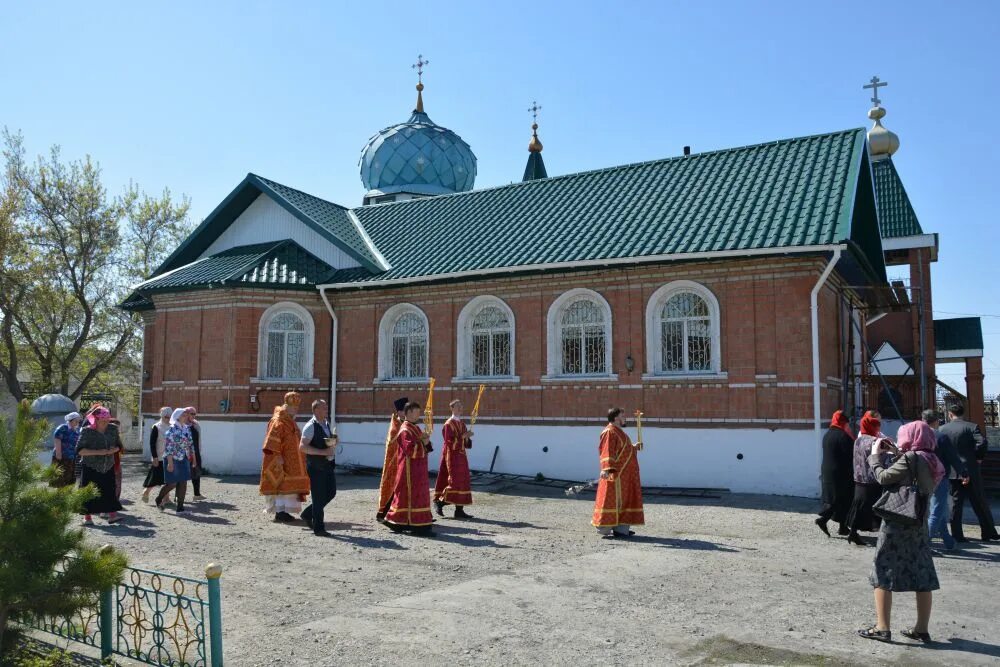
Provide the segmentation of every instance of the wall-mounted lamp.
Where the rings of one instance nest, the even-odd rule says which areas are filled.
[[[144,380],[149,380],[151,376],[151,375],[148,369],[144,369],[142,373],[142,376]]]
[[[251,394],[249,401],[250,401],[249,405],[251,410],[255,412],[258,412],[260,408],[260,404],[258,400],[257,394]]]
[[[635,366],[635,362],[630,352],[629,352],[625,359],[625,366],[626,370],[630,373],[634,370]]]
[[[219,403],[220,413],[224,414],[228,413],[230,406],[230,401],[227,399],[222,399]]]

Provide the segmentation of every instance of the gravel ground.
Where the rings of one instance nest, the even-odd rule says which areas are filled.
[[[394,534],[374,522],[375,476],[340,474],[340,492],[326,513],[333,539],[316,538],[303,525],[276,525],[264,514],[254,478],[205,478],[206,501],[191,503],[188,515],[161,512],[137,500],[143,471],[138,461],[127,464],[124,497],[133,498],[122,526],[89,528],[91,539],[126,550],[134,565],[200,578],[207,562],[222,563],[226,660],[229,665],[409,664],[442,665],[487,664],[903,664],[996,665],[1000,652],[997,618],[1000,610],[1000,545],[972,543],[962,550],[936,559],[942,590],[936,593],[931,633],[939,643],[926,649],[899,637],[896,644],[886,645],[856,638],[853,631],[874,620],[871,588],[867,581],[873,550],[823,536],[812,523],[816,502],[807,499],[730,494],[718,500],[646,499],[646,525],[632,541],[600,541],[589,524],[593,494],[572,497],[541,487],[503,483],[474,489],[473,521],[438,520],[434,539]],[[893,623],[897,630],[915,620],[913,595],[899,594]]]

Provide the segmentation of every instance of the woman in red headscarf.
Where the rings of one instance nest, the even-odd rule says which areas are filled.
[[[847,518],[854,494],[854,483],[852,469],[854,438],[847,418],[842,410],[837,410],[832,417],[830,425],[822,441],[823,453],[821,472],[823,506],[815,523],[826,535],[830,535],[827,525],[830,520],[836,521],[839,525],[838,535],[848,535]]]
[[[870,544],[858,535],[858,531],[873,531],[878,529],[880,521],[873,513],[872,508],[877,499],[881,496],[882,490],[868,462],[868,458],[872,451],[872,445],[877,439],[886,437],[881,432],[881,415],[876,411],[867,411],[862,418],[860,424],[860,432],[854,444],[853,459],[854,496],[847,519],[849,531],[848,542],[861,546],[870,546]]]

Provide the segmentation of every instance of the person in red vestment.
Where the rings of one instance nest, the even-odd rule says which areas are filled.
[[[268,424],[262,449],[263,455],[259,492],[265,497],[265,511],[274,514],[274,521],[282,523],[290,523],[296,521],[292,514],[300,513],[301,503],[310,492],[309,478],[306,469],[304,454],[299,449],[301,434],[294,420],[301,398],[297,392],[289,392],[284,395],[284,404],[276,407]]]
[[[637,452],[643,447],[641,442],[633,444],[623,429],[626,423],[624,412],[621,408],[612,408],[608,414],[608,425],[601,434],[599,447],[601,471],[592,522],[605,539],[635,535],[629,526],[644,525],[643,505]]]
[[[397,440],[400,429],[405,418],[404,413],[405,407],[408,402],[408,397],[401,397],[394,402],[394,412],[390,417],[390,422],[385,443],[385,457],[381,476],[379,496],[376,518],[377,522],[383,522],[385,518],[395,485],[395,480],[397,469],[397,451],[398,447]]]
[[[464,511],[464,506],[472,505],[471,478],[466,449],[472,449],[472,434],[461,420],[462,402],[456,398],[449,404],[453,415],[445,422],[443,429],[444,444],[436,482],[434,499],[436,513],[440,516],[444,516],[443,507],[447,504],[455,505],[455,518],[465,519],[473,518]]]
[[[422,413],[421,405],[411,401],[405,407],[405,419],[400,429],[397,439],[397,468],[393,493],[384,522],[389,528],[395,531],[410,529],[417,534],[431,534],[433,520],[431,512],[428,467],[428,446],[429,438],[417,425]]]

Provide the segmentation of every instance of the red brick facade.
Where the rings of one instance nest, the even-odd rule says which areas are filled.
[[[813,386],[809,295],[826,263],[824,258],[763,257],[619,268],[402,287],[326,293],[337,315],[336,413],[338,421],[361,421],[386,415],[393,399],[402,394],[423,402],[427,385],[376,381],[380,319],[388,308],[404,301],[423,309],[429,324],[430,374],[438,380],[435,400],[441,413],[453,397],[474,398],[478,381],[465,384],[452,381],[456,374],[456,328],[460,310],[474,297],[486,294],[501,298],[515,314],[517,383],[490,383],[480,418],[485,422],[553,424],[598,420],[611,404],[642,408],[650,424],[695,426],[770,425],[774,428],[810,428],[813,416]],[[203,290],[155,296],[156,310],[146,314],[143,412],[150,415],[161,405],[195,405],[203,415],[236,420],[267,417],[284,392],[292,388],[305,392],[305,400],[330,397],[331,319],[317,291]],[[721,374],[710,378],[642,378],[646,371],[645,312],[650,295],[663,285],[676,280],[692,280],[710,289],[720,304]],[[612,312],[612,369],[618,380],[546,379],[548,308],[562,293],[580,287],[595,290],[609,302]],[[283,384],[258,381],[258,324],[266,308],[284,300],[307,307],[315,324],[313,383]],[[842,326],[834,275],[820,294],[819,311],[823,418],[838,407],[845,351],[840,339]],[[230,402],[226,417],[219,415],[222,400]],[[635,363],[632,372],[625,368],[629,355]],[[257,396],[256,410],[249,398]]]

